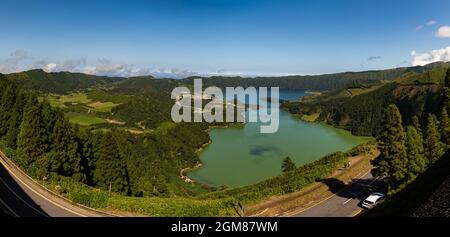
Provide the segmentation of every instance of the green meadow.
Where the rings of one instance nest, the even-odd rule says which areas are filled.
[[[75,113],[71,112],[72,113],[68,113],[67,116],[68,117],[70,122],[76,124],[78,124],[82,126],[88,126],[98,124],[106,123],[107,121],[104,119],[86,114]]]
[[[103,113],[110,113],[113,108],[124,102],[127,98],[123,97],[119,98],[112,98],[112,96],[106,93],[96,92],[88,92],[86,93],[78,92],[65,95],[51,94],[46,96],[45,99],[54,107],[62,108],[63,109],[68,109],[70,112],[70,107],[81,106],[85,108],[87,112],[92,111]],[[44,98],[41,98],[41,102],[44,99]]]

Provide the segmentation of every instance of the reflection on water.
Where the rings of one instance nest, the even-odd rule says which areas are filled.
[[[280,111],[280,122],[278,132],[271,134],[260,134],[260,123],[247,123],[244,128],[218,128],[210,131],[212,142],[199,156],[205,166],[188,174],[189,177],[197,181],[213,186],[226,185],[232,187],[241,186],[256,183],[263,180],[281,173],[281,162],[287,156],[291,157],[299,166],[318,159],[327,154],[337,151],[345,151],[367,140],[367,138],[353,136],[349,132],[331,127],[323,124],[303,122],[285,111]],[[294,99],[305,94],[303,92],[295,91],[285,92],[280,90],[280,99]],[[251,113],[258,112],[254,109]]]
[[[265,157],[278,156],[282,154],[279,148],[275,146],[269,146],[257,145],[253,147],[250,150],[249,154],[253,156],[260,156]]]

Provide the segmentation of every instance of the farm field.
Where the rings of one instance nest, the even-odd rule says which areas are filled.
[[[105,119],[101,118],[86,114],[71,112],[70,112],[65,115],[69,118],[69,121],[74,124],[78,124],[82,126],[88,126],[92,125],[105,123],[107,122]]]
[[[51,94],[45,97],[46,100],[54,107],[65,109],[69,109],[74,106],[85,108],[87,112],[92,111],[103,113],[110,113],[112,109],[121,103],[115,103],[108,100],[110,96],[109,95],[105,96],[100,93],[96,92],[90,92],[86,93],[76,92],[78,93],[73,93],[66,95]],[[115,99],[115,101],[125,101],[125,98],[118,98],[120,99]],[[40,101],[45,100],[42,97]]]

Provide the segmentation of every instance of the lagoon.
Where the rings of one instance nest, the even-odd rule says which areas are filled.
[[[215,187],[223,186],[236,187],[253,184],[268,178],[281,174],[281,168],[282,160],[288,156],[295,162],[297,166],[312,162],[330,153],[338,151],[346,151],[357,145],[364,143],[371,138],[354,136],[344,130],[320,123],[307,123],[285,111],[279,110],[280,118],[279,129],[276,133],[268,134],[260,134],[260,123],[246,123],[244,127],[214,128],[209,132],[212,142],[200,154],[200,158],[203,164],[201,168],[189,172],[188,176],[195,181]],[[280,91],[280,99],[289,100],[296,99],[305,95],[304,91]],[[257,113],[256,109],[249,113]]]

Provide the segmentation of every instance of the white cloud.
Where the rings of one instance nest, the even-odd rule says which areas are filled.
[[[450,38],[450,26],[444,26],[440,27],[438,31],[437,31],[435,35],[437,36],[435,37],[442,38]]]
[[[424,24],[419,24],[421,25],[416,26],[416,30],[418,31],[423,29],[425,27],[434,25],[438,23],[438,21],[434,20],[430,20]]]
[[[63,62],[59,69],[61,71],[76,71],[80,67],[86,64],[86,60],[85,58],[81,58],[79,59],[75,59],[67,60]]]
[[[0,73],[12,73],[30,70],[33,69],[41,69],[47,72],[58,72],[63,71],[84,73],[87,74],[104,76],[125,77],[130,77],[151,75],[157,78],[170,78],[179,79],[194,76],[263,76],[256,73],[252,73],[232,72],[221,69],[216,71],[198,72],[185,69],[173,68],[163,68],[161,69],[145,67],[140,67],[130,64],[117,63],[105,58],[98,58],[93,61],[89,61],[84,57],[76,59],[69,59],[62,61],[51,60],[44,58],[34,58],[31,53],[23,50],[16,50],[9,55],[3,60],[0,59]],[[380,56],[374,56],[369,59],[372,60],[380,59]],[[288,75],[274,73],[273,75]]]
[[[45,59],[41,59],[36,61],[31,65],[30,64],[30,69],[40,69],[45,68],[48,63]]]
[[[431,20],[427,22],[426,25],[430,26],[433,25],[437,24],[438,22],[435,20]]]
[[[367,61],[371,61],[380,60],[383,58],[380,56],[371,56],[367,58]]]
[[[3,64],[0,64],[0,73],[11,73],[18,72],[23,70],[24,69],[20,67],[15,65],[11,65],[7,63]]]
[[[23,70],[23,63],[29,62],[29,60],[33,59],[31,53],[25,50],[18,49],[18,50],[13,51],[9,56],[2,61],[0,61],[0,72],[6,73],[10,73],[19,71]]]
[[[11,57],[12,57],[19,60],[24,60],[31,59],[33,58],[30,52],[26,51],[27,50],[18,49],[16,50],[15,51],[11,53]]]
[[[57,64],[55,63],[49,63],[45,65],[42,69],[47,72],[53,72],[57,71]]]
[[[108,59],[104,58],[100,58],[96,60],[101,64],[109,64],[112,62]]]
[[[129,71],[128,66],[124,64],[114,64],[111,63],[107,64],[99,64],[95,66],[88,66],[84,68],[83,68],[81,72],[88,74],[98,75],[111,76],[127,76],[127,72]]]
[[[422,66],[431,63],[441,61],[446,61],[444,62],[450,61],[450,46],[448,46],[448,47],[435,50],[432,50],[432,51],[428,53],[424,53],[420,54],[415,51],[411,51],[411,55],[413,58],[412,63],[411,61],[412,66]]]
[[[87,66],[80,70],[80,72],[88,74],[97,75],[108,76],[127,77],[142,76],[150,74],[150,70],[146,68],[141,68],[126,64],[111,63],[111,61],[106,59],[98,59],[99,64],[92,66]]]

